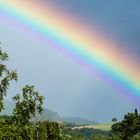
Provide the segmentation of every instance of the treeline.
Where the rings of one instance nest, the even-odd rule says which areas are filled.
[[[58,123],[54,122],[44,121],[33,122],[23,127],[24,128],[19,127],[12,122],[11,117],[5,116],[1,116],[0,119],[0,140],[60,140],[60,134],[59,127]]]
[[[101,137],[109,137],[111,136],[111,132],[109,131],[104,131],[99,129],[87,128],[78,129],[74,129],[67,127],[62,127],[62,131],[63,139],[66,140],[84,140],[82,139],[86,140],[90,140]]]

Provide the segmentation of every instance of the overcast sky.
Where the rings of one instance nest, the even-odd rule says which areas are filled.
[[[8,95],[8,99],[14,95],[19,92],[21,87],[26,84],[32,84],[46,97],[45,104],[46,107],[53,110],[57,112],[61,115],[69,116],[82,117],[95,121],[103,122],[110,121],[114,116],[118,118],[122,118],[125,113],[129,111],[133,111],[137,104],[134,104],[129,100],[119,94],[106,83],[98,79],[81,66],[76,63],[70,59],[65,57],[62,53],[55,50],[49,46],[39,43],[35,38],[28,35],[24,33],[16,27],[6,24],[0,20],[0,40],[2,43],[2,48],[8,52],[10,59],[8,66],[13,69],[14,68],[18,70],[19,78],[18,83],[13,83],[11,87]],[[118,47],[125,46],[125,49],[130,51],[137,59],[138,61],[140,58],[140,27],[139,29],[140,21],[140,0],[48,0],[44,0],[47,4],[51,2],[59,7],[68,13],[81,22],[88,24],[91,27],[96,25],[105,34],[117,43],[119,44]]]

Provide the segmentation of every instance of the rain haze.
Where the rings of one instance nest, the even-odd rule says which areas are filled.
[[[46,44],[42,43],[35,38],[29,34],[27,34],[18,28],[9,24],[4,22],[0,18],[0,40],[2,49],[6,51],[9,55],[9,59],[8,66],[12,69],[17,69],[19,79],[17,83],[12,83],[11,87],[8,93],[8,100],[17,93],[20,93],[20,88],[27,84],[35,85],[36,87],[45,98],[45,107],[57,112],[62,116],[66,116],[81,117],[86,118],[90,120],[101,122],[109,122],[114,116],[120,120],[126,112],[132,111],[136,108],[139,108],[139,106],[119,93],[107,83],[106,83],[96,76],[88,71],[88,70],[71,59],[64,54],[58,51]],[[44,4],[51,4],[56,6],[70,15],[75,19],[86,24],[91,28],[96,27],[105,35],[109,38],[120,47],[123,46],[126,51],[130,52],[132,57],[135,57],[136,61],[139,61],[140,57],[140,27],[139,29],[140,21],[140,0],[107,0],[109,1],[98,0],[43,0]]]

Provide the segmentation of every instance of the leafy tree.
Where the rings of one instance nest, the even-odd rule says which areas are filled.
[[[38,128],[37,132],[38,130],[38,140],[60,140],[60,131],[58,123],[49,121],[39,121],[37,122]]]
[[[8,55],[5,51],[4,53],[0,47],[0,112],[4,109],[4,105],[3,100],[4,100],[4,96],[6,96],[7,91],[10,85],[10,81],[14,80],[17,81],[17,75],[16,71],[12,71],[8,69],[6,65],[4,64],[7,60],[8,62]]]
[[[16,126],[13,124],[6,121],[5,119],[8,119],[8,117],[4,118],[6,117],[2,118],[0,118],[0,127],[1,125],[0,130],[0,140],[22,140],[22,138],[20,134],[19,134],[17,130],[18,130]]]
[[[119,122],[112,125],[112,132],[116,133],[115,134],[120,136],[123,140],[127,140],[131,138],[135,135],[139,133],[140,131],[140,115],[138,113],[137,108],[134,113],[128,113],[128,114],[124,116],[124,120],[121,121],[123,122]]]
[[[33,126],[31,126],[31,122],[30,124],[31,119],[35,118],[37,114],[41,114],[43,111],[43,106],[42,108],[43,102],[44,97],[39,95],[39,94],[36,90],[35,92],[34,86],[32,86],[26,85],[22,90],[22,95],[21,97],[18,93],[14,98],[13,96],[13,99],[16,103],[16,107],[14,109],[13,115],[14,120],[14,124],[19,128],[19,133],[21,133],[22,138],[25,139],[32,139],[33,137]]]

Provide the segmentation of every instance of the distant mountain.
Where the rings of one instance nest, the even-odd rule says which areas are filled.
[[[45,107],[43,114],[41,116],[42,121],[43,120],[47,120],[45,119],[52,121],[61,121],[61,118],[58,113],[53,111],[49,109],[46,109]]]
[[[86,125],[93,124],[97,124],[97,122],[91,121],[90,121],[87,119],[82,118],[78,117],[63,117],[61,116],[57,113],[51,110],[47,109],[45,109],[43,114],[41,115],[41,119],[44,120],[46,119],[49,120],[61,122],[67,122],[74,123],[79,125],[83,125],[88,124]]]
[[[57,112],[51,111],[53,110],[47,109],[45,108],[43,113],[39,118],[42,120],[46,120],[46,119],[51,121],[66,122],[74,123],[79,125],[92,124],[97,124],[97,122],[91,121],[90,121],[87,119],[82,118],[78,117],[64,117],[60,116]],[[14,105],[15,107],[14,102],[6,100],[5,103],[5,110],[4,110],[0,113],[3,115],[11,115],[14,107]]]

